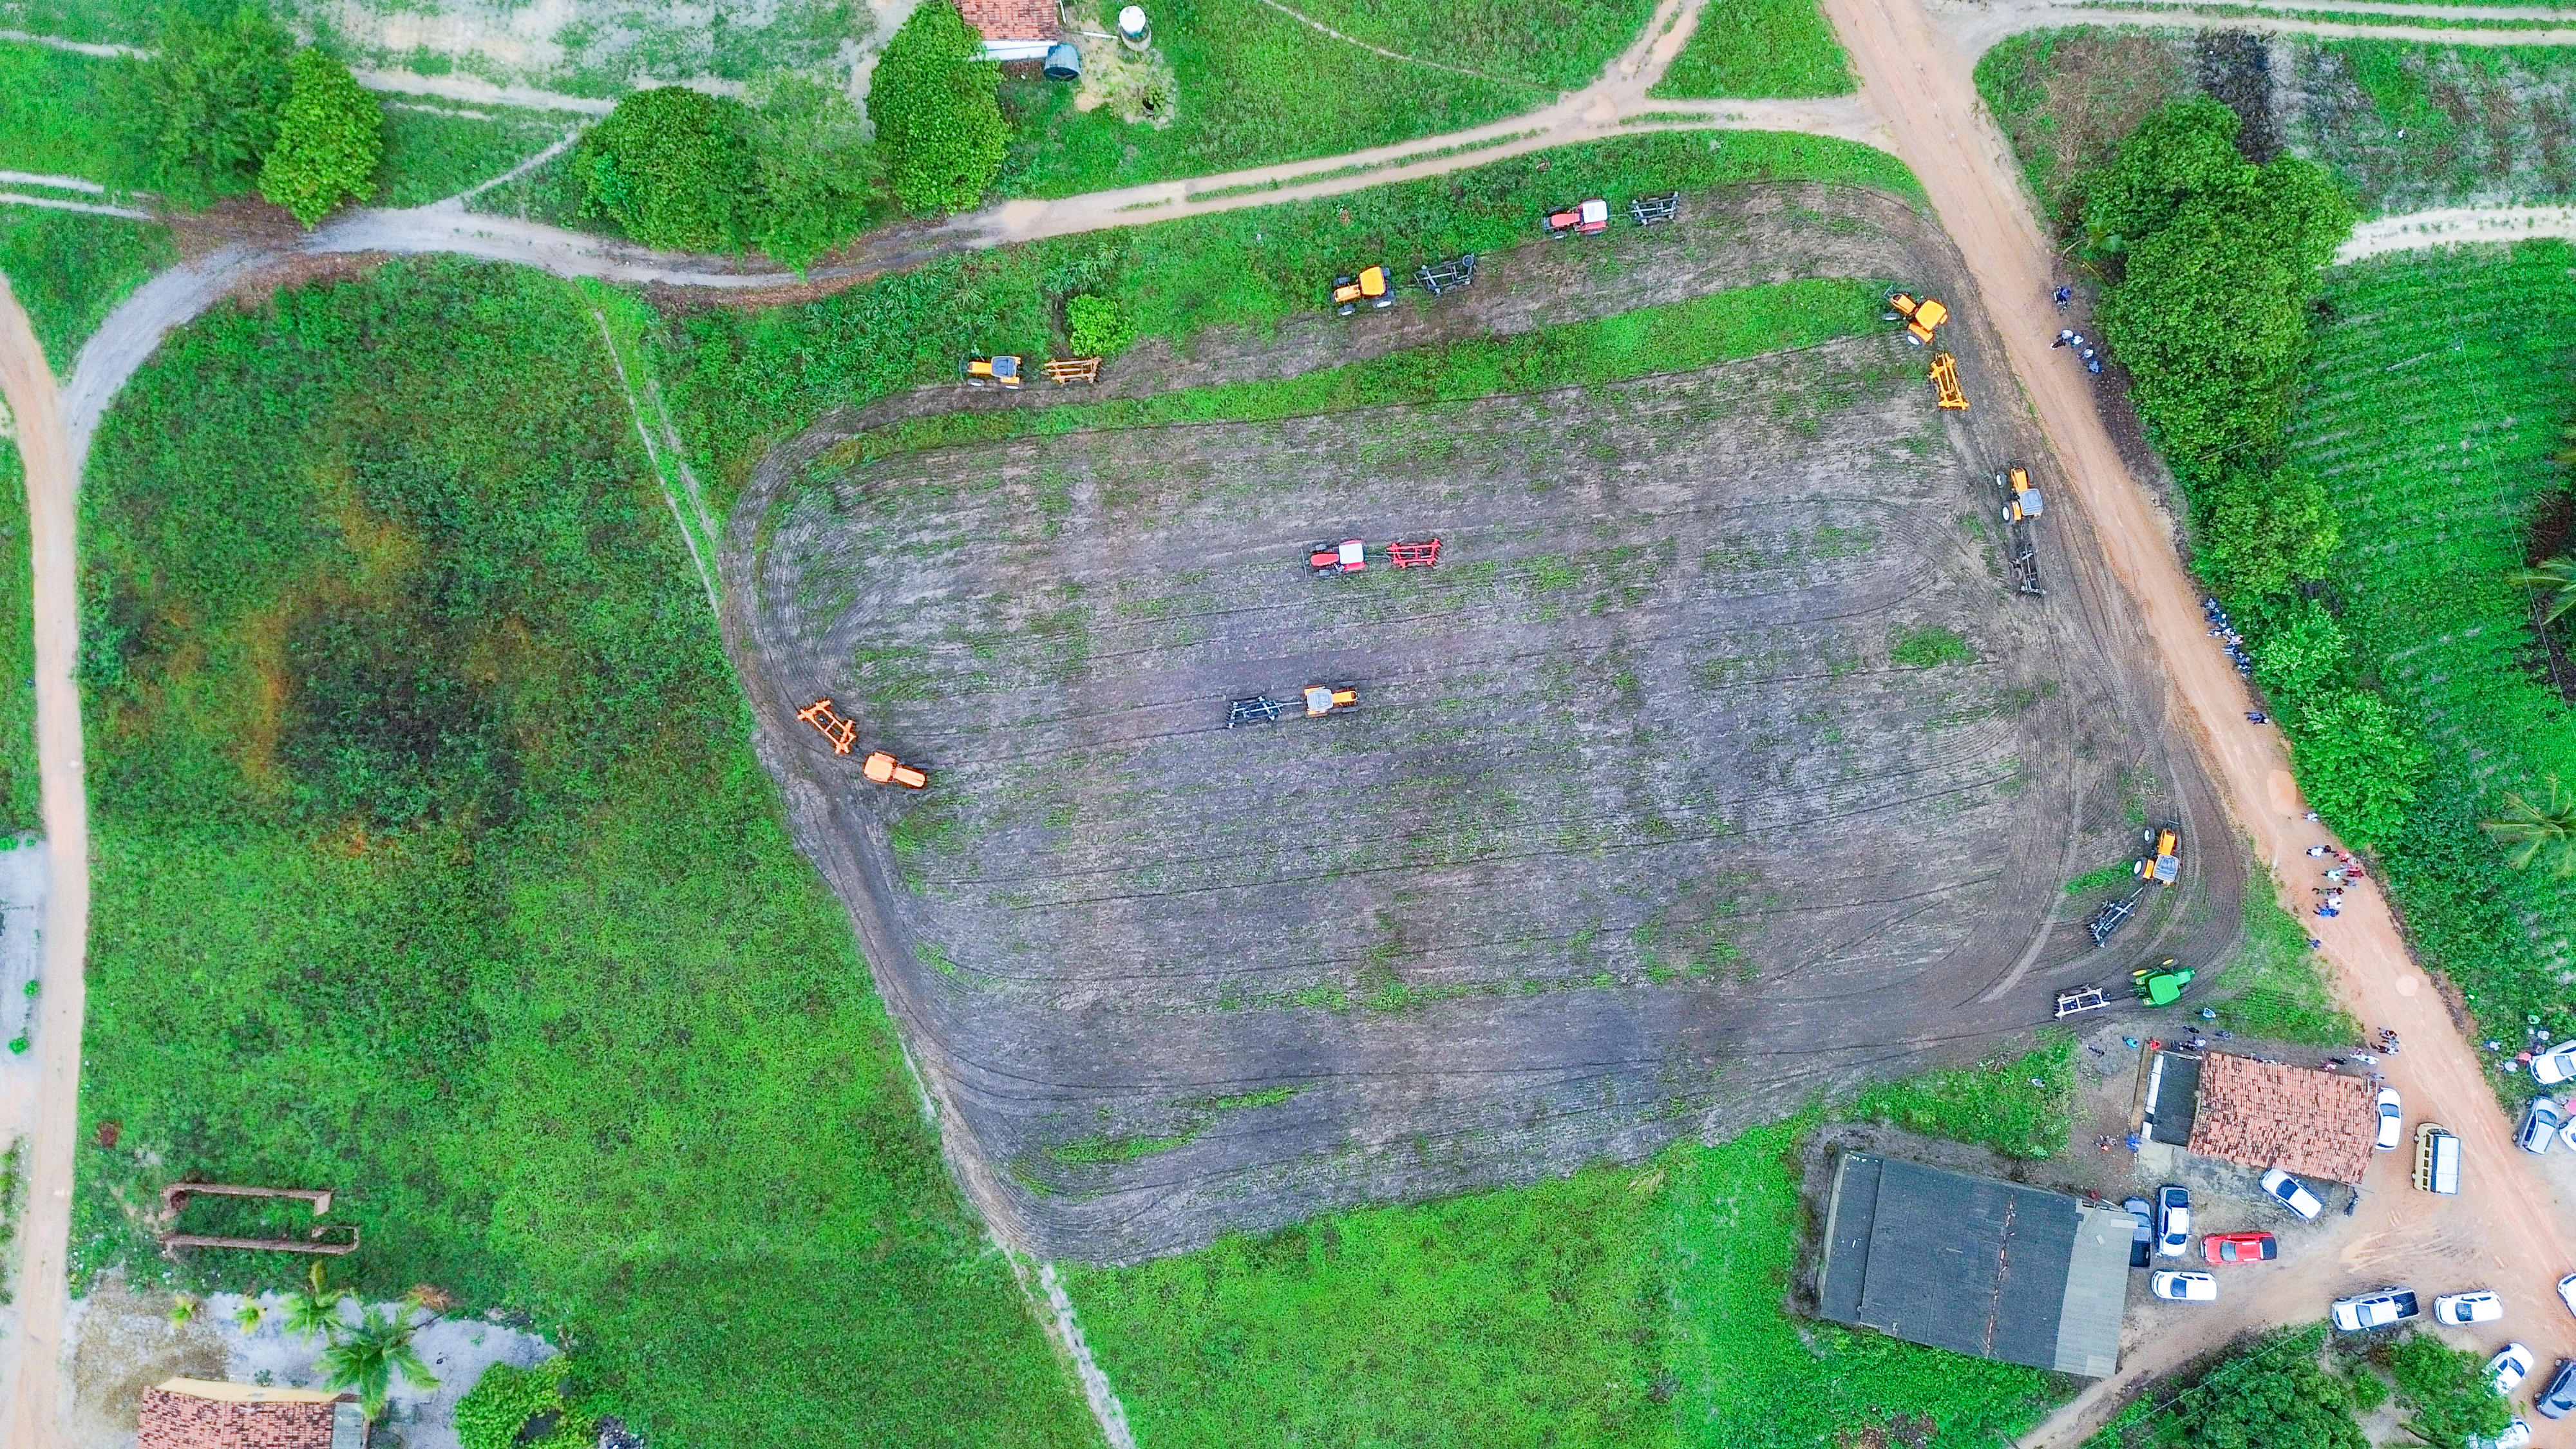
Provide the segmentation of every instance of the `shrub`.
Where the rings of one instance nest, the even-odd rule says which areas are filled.
[[[2298,583],[2322,576],[2342,535],[2320,479],[2300,468],[2233,470],[2204,490],[2205,508],[2196,531],[2197,563],[2213,587],[2229,595],[2284,594]]]
[[[383,150],[383,123],[381,107],[355,81],[347,67],[309,48],[296,53],[290,60],[291,92],[278,120],[275,142],[259,171],[259,190],[266,199],[291,211],[309,229],[343,199],[360,199],[372,193],[374,175]]]
[[[279,116],[291,95],[290,36],[247,5],[224,27],[206,25],[174,7],[160,35],[157,60],[135,62],[125,77],[119,106],[152,187],[183,203],[199,203],[248,190],[262,158],[276,138]]]
[[[610,217],[629,236],[650,246],[694,250],[732,250],[748,240],[747,212],[756,187],[755,162],[747,133],[749,112],[741,102],[680,87],[663,87],[627,95],[607,119],[587,132],[575,150],[573,167],[583,193],[582,215]]]
[[[951,0],[923,0],[887,46],[873,74],[867,102],[894,196],[914,211],[953,211],[973,207],[999,172],[1006,150],[1007,130],[998,105],[999,67],[983,61],[980,35],[964,21]]]
[[[2240,123],[2231,108],[2204,97],[2173,103],[2143,119],[2108,162],[2079,178],[2085,245],[2097,255],[2117,254],[2167,226],[2190,198],[2222,193],[2237,184],[2248,167],[2236,149],[2235,139]]]
[[[1092,295],[1070,297],[1065,304],[1071,351],[1078,356],[1108,356],[1124,348],[1135,339],[1135,325],[1112,300]]]
[[[503,1363],[493,1363],[457,1405],[453,1418],[462,1449],[511,1449],[530,1422],[547,1415],[557,1415],[555,1426],[537,1444],[587,1442],[597,1435],[594,1422],[569,1407],[561,1393],[566,1363],[558,1358],[525,1370]]]
[[[2262,685],[2277,696],[2304,699],[2340,679],[2347,666],[2351,644],[2340,622],[2321,602],[2305,599],[2264,632],[2256,659],[2256,675]]]
[[[2315,1360],[2323,1330],[2320,1326],[2297,1331],[2249,1350],[2206,1376],[2195,1390],[2193,1411],[2181,1418],[2178,1442],[2196,1449],[2266,1449],[2295,1443],[2309,1449],[2368,1449],[2369,1442],[2352,1416],[2349,1388],[2321,1368]]]
[[[2287,717],[2301,783],[2313,805],[2345,834],[2373,845],[2392,839],[2406,823],[2406,808],[2430,769],[2430,757],[2423,744],[2402,726],[2391,704],[2376,692],[2339,687],[2299,703]]]
[[[2412,1411],[2404,1427],[2438,1449],[2460,1449],[2472,1439],[2500,1434],[2511,1417],[2507,1400],[2496,1393],[2484,1374],[2482,1356],[2452,1348],[2431,1334],[2419,1332],[2408,1336],[2388,1351],[2388,1365],[2403,1405]]]
[[[803,78],[785,77],[771,83],[747,118],[759,189],[758,242],[771,257],[800,269],[834,245],[866,228],[868,208],[882,176],[876,152],[867,144],[864,119],[841,91]]]

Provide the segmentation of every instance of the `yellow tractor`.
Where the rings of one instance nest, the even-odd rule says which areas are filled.
[[[1009,389],[1021,388],[1024,380],[1020,370],[1021,358],[1015,355],[983,356],[971,356],[961,364],[961,377],[969,386],[998,386]]]
[[[2019,523],[2042,515],[2044,503],[2041,493],[2032,485],[2027,467],[2017,463],[2009,466],[2004,514],[2007,523]]]
[[[1356,689],[1349,687],[1309,686],[1302,692],[1308,718],[1321,717],[1337,709],[1348,709],[1356,705]]]
[[[2152,843],[2151,854],[2135,863],[2134,871],[2137,878],[2171,886],[2179,879],[2179,835],[2176,826],[2166,825],[2147,830],[2146,836]]]
[[[1916,345],[1924,345],[1933,341],[1935,329],[1947,319],[1949,312],[1944,304],[1929,298],[1918,299],[1899,290],[1888,297],[1889,310],[1885,315],[1886,320],[1904,320],[1909,341]]]
[[[892,754],[876,750],[863,760],[862,776],[873,783],[897,785],[916,790],[926,787],[927,774],[918,768],[901,764]]]
[[[1363,302],[1375,309],[1392,306],[1395,300],[1386,270],[1383,266],[1372,266],[1362,270],[1355,278],[1346,274],[1335,278],[1332,297],[1338,315],[1347,317],[1354,314]]]

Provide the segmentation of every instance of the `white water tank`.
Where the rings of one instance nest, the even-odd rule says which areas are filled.
[[[1144,9],[1137,5],[1127,5],[1119,12],[1117,24],[1121,41],[1130,48],[1141,51],[1150,45],[1150,26]]]

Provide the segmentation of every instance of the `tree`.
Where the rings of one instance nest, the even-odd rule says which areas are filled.
[[[964,21],[952,0],[923,0],[883,51],[870,83],[867,104],[894,196],[914,211],[956,211],[975,205],[1001,168],[1008,132],[998,106],[999,67],[983,60],[980,34]]]
[[[2142,120],[2107,163],[2081,177],[2081,211],[2087,248],[2098,255],[2118,254],[2167,225],[2187,199],[2224,192],[2248,185],[2256,168],[2244,160],[2235,147],[2240,121],[2228,106],[2203,96],[2172,104]]]
[[[209,26],[174,6],[159,36],[156,60],[132,62],[123,79],[120,109],[135,148],[144,158],[145,184],[182,203],[201,203],[248,189],[277,133],[278,119],[290,96],[292,38],[262,14],[246,5],[224,27]]]
[[[2461,1449],[2472,1439],[2490,1438],[2503,1430],[2511,1417],[2508,1401],[2496,1392],[2483,1371],[2484,1360],[2477,1354],[2454,1349],[2431,1335],[2417,1332],[2396,1344],[2388,1353],[2388,1365],[2403,1404],[2413,1412],[2404,1427],[2438,1449]]]
[[[750,134],[760,195],[758,239],[762,249],[775,259],[801,269],[827,249],[865,228],[869,203],[883,176],[876,151],[867,143],[864,119],[842,91],[797,76],[773,79],[750,114]]]
[[[627,95],[605,121],[587,131],[573,153],[572,168],[582,190],[582,215],[611,217],[627,235],[650,246],[704,251],[736,249],[750,242],[758,179],[747,131],[750,112],[741,102],[680,87],[663,87]]]
[[[2539,593],[2540,623],[2544,629],[2576,609],[2576,554],[2560,554],[2531,567],[2513,571],[2507,577],[2510,583]]]
[[[381,109],[340,63],[310,48],[296,52],[290,61],[290,95],[278,118],[276,138],[259,171],[259,192],[272,203],[286,207],[308,230],[344,199],[361,199],[373,193],[374,175],[383,150]]]
[[[2550,777],[2545,796],[2536,803],[2517,793],[2507,792],[2502,817],[2481,823],[2481,828],[2508,852],[2509,863],[2518,870],[2539,862],[2543,863],[2549,874],[2558,879],[2576,878],[2576,798],[2564,793],[2556,777]]]
[[[2321,479],[2302,469],[2227,469],[2207,492],[2212,497],[2198,531],[2199,561],[2203,572],[2223,593],[2287,594],[2298,582],[2322,576],[2341,537]]]
[[[2256,675],[2265,688],[2282,699],[2304,699],[2318,693],[2341,678],[2350,658],[2350,642],[2339,620],[2320,602],[2305,599],[2265,631],[2256,658]]]
[[[2388,841],[2404,826],[2407,806],[2431,767],[2426,747],[2403,727],[2393,707],[2379,694],[2358,688],[2327,689],[2300,703],[2286,716],[2301,784],[2312,803],[2343,832],[2368,844]]]
[[[407,1306],[390,1312],[367,1307],[356,1327],[344,1327],[316,1362],[331,1388],[357,1392],[369,1423],[381,1415],[396,1375],[416,1389],[435,1388],[439,1382],[410,1343],[420,1324],[412,1322],[412,1309]]]
[[[2352,1414],[2350,1390],[2320,1368],[2315,1360],[2322,1334],[2311,1328],[2269,1342],[2226,1363],[2190,1392],[2192,1410],[2179,1418],[2180,1442],[2195,1449],[2275,1449],[2291,1444],[2307,1449],[2368,1449],[2368,1442]]]

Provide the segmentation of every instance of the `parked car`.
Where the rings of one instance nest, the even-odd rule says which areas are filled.
[[[2534,1399],[2534,1408],[2545,1417],[2553,1419],[2563,1418],[2576,1409],[2576,1362],[2562,1359],[2557,1361],[2547,1385]]]
[[[2547,1097],[2536,1097],[2527,1104],[2517,1131],[2517,1144],[2527,1153],[2542,1155],[2550,1149],[2558,1129],[2566,1123],[2566,1115],[2554,1099]]]
[[[2158,1236],[2157,1251],[2160,1256],[2181,1256],[2185,1252],[2191,1232],[2190,1200],[2186,1189],[2177,1185],[2167,1185],[2159,1189],[2157,1201],[2158,1219]]]
[[[2203,1257],[2211,1264],[2231,1264],[2271,1260],[2279,1257],[2277,1241],[2270,1232],[2246,1231],[2231,1233],[2206,1235],[2203,1239]]]
[[[2508,1344],[2488,1361],[2484,1372],[2498,1394],[2510,1397],[2534,1367],[2534,1360],[2528,1347],[2518,1342]]]
[[[2576,1097],[2571,1097],[2567,1102],[2562,1104],[2562,1110],[2569,1114],[2569,1121],[2559,1130],[2559,1137],[2572,1151],[2576,1151]]]
[[[2533,1432],[2527,1420],[2516,1418],[2511,1420],[2504,1430],[2491,1439],[2472,1437],[2467,1441],[2469,1449],[2527,1449],[2533,1438]]]
[[[2131,1268],[2146,1268],[2150,1263],[2156,1234],[2153,1225],[2153,1206],[2146,1198],[2130,1196],[2122,1205],[2133,1217],[2134,1223],[2131,1253]]]
[[[2393,1150],[2399,1146],[2403,1135],[2401,1101],[2396,1089],[2383,1087],[2376,1094],[2377,1132],[2375,1150]]]
[[[2552,1085],[2576,1079],[2576,1039],[2552,1047],[2546,1052],[2534,1056],[2530,1064],[2533,1078],[2542,1085]]]
[[[2504,1310],[2499,1297],[2490,1290],[2476,1290],[2436,1297],[2433,1311],[2436,1321],[2446,1325],[2459,1326],[2493,1321],[2502,1318]]]
[[[2571,1274],[2558,1281],[2557,1292],[2572,1314],[2576,1314],[2576,1274]]]
[[[2314,1220],[2322,1211],[2322,1202],[2286,1171],[2275,1167],[2265,1173],[2260,1182],[2262,1189],[2302,1220]]]
[[[2372,1293],[2335,1300],[2331,1306],[2331,1319],[2336,1330],[2347,1332],[2364,1331],[2388,1326],[2418,1317],[2421,1312],[2417,1296],[2412,1289],[2392,1287]]]
[[[2216,1277],[2206,1272],[2161,1270],[2151,1276],[2151,1289],[2155,1296],[2173,1301],[2202,1302],[2214,1301],[2219,1294]]]

